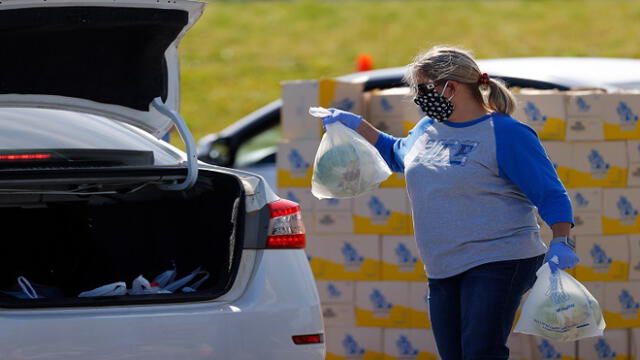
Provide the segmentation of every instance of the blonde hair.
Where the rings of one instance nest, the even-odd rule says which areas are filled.
[[[482,73],[469,51],[459,48],[444,46],[436,46],[417,56],[412,63],[408,65],[408,70],[404,78],[414,93],[418,85],[425,77],[436,83],[441,83],[447,80],[453,80],[467,85],[479,102],[489,109],[495,111],[511,115],[516,110],[516,100],[504,83],[496,79],[490,79],[488,85],[480,85]]]

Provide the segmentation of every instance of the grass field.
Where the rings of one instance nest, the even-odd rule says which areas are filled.
[[[375,68],[406,65],[418,52],[436,44],[460,45],[473,50],[477,58],[535,56],[579,56],[640,57],[640,44],[635,38],[640,32],[640,3],[628,1],[543,1],[518,2],[500,1],[330,1],[250,2],[246,1],[210,2],[203,16],[181,43],[182,71],[182,112],[197,139],[208,133],[220,130],[249,112],[279,97],[281,80],[309,79],[337,76],[354,71],[356,54],[367,53],[373,55]]]

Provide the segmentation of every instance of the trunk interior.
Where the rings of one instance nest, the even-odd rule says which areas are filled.
[[[221,173],[202,171],[196,185],[188,191],[162,191],[152,184],[132,193],[79,195],[0,195],[0,215],[5,225],[5,239],[0,257],[0,307],[34,307],[104,305],[176,302],[213,299],[228,291],[235,277],[242,247],[243,193],[241,182],[233,176]],[[175,267],[177,280],[190,274],[197,268],[210,274],[195,292],[185,292],[181,288],[169,293],[157,294],[78,297],[80,293],[117,282],[126,282],[127,288],[131,289],[133,280],[142,274],[150,283],[158,275],[171,269]],[[17,279],[25,277],[40,297],[35,299],[25,298]],[[187,285],[203,278],[206,274],[202,273]],[[22,294],[19,298],[10,292]]]

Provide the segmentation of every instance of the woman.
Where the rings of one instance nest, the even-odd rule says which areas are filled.
[[[541,266],[546,256],[553,270],[574,267],[579,260],[575,252],[575,244],[569,236],[573,226],[572,207],[566,191],[559,179],[536,134],[529,126],[510,117],[516,107],[514,97],[504,85],[481,71],[469,53],[458,48],[436,47],[417,57],[409,67],[405,79],[415,94],[414,100],[427,115],[403,138],[396,138],[377,130],[357,114],[331,109],[332,115],[322,120],[324,124],[339,121],[358,132],[376,147],[393,171],[404,172],[412,208],[416,241],[429,278],[428,302],[433,330],[439,353],[444,360],[465,359],[508,359],[509,353],[506,343],[521,297],[534,283],[536,270]],[[548,251],[541,240],[533,206],[538,208],[540,216],[553,230],[553,238]]]

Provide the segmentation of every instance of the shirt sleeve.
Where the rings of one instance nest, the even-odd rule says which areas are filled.
[[[550,226],[556,223],[563,222],[571,223],[573,228],[573,212],[571,202],[566,190],[559,178],[553,164],[546,153],[535,131],[527,125],[509,117],[501,117],[494,122],[496,139],[496,154],[500,176],[518,186],[521,190],[537,208],[542,219]]]
[[[421,120],[416,125],[409,133],[407,137],[401,138],[394,137],[381,131],[375,145],[374,145],[393,172],[404,172],[404,159],[407,154],[421,134],[424,133],[425,128],[429,126],[433,123],[432,119],[426,117]]]

